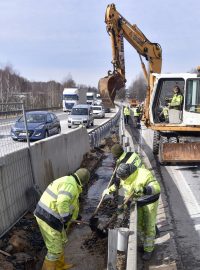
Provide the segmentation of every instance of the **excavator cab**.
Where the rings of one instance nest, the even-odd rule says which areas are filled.
[[[125,86],[125,83],[122,78],[119,74],[111,74],[113,75],[107,74],[109,75],[105,77],[100,79],[98,85],[98,89],[99,89],[102,100],[103,103],[105,108],[113,108],[115,107],[114,103],[115,95],[116,97],[116,92]]]

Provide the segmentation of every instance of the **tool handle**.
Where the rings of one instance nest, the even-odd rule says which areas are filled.
[[[80,220],[71,220],[72,223],[79,224],[90,225],[89,222],[84,221]]]
[[[94,212],[91,217],[94,217],[97,213],[105,196],[104,194],[104,196],[102,195],[101,199],[96,208]],[[111,177],[109,182],[106,188],[109,188],[115,175],[117,168],[117,166],[116,166]]]

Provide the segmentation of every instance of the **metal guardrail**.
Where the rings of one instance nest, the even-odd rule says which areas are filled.
[[[108,121],[102,125],[98,127],[97,127],[88,133],[89,137],[89,140],[90,146],[93,150],[95,147],[99,147],[103,139],[110,135],[113,130],[114,129],[115,129],[118,123],[120,118],[120,114],[121,110],[119,109],[115,116]]]
[[[124,240],[126,244],[127,241],[127,248],[124,249],[126,260],[126,270],[136,270],[137,268],[137,204],[132,204],[130,210],[130,217],[129,230],[127,227],[127,232],[125,235]],[[123,228],[116,228],[113,230],[109,230],[108,243],[108,253],[107,270],[117,270],[117,257],[118,251],[122,251],[118,247],[124,244],[119,242],[123,240],[120,236],[119,238],[119,233],[120,229],[125,229]],[[127,133],[125,127],[124,120],[123,109],[120,110],[119,121],[119,136],[120,142],[123,146],[125,152],[131,151],[135,151],[129,146],[130,137],[125,135],[127,135]]]

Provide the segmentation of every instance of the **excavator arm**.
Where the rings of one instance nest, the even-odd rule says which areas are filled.
[[[105,22],[107,26],[107,31],[111,39],[112,52],[112,56],[113,72],[109,71],[107,76],[99,80],[99,88],[102,99],[106,107],[114,107],[114,101],[117,91],[124,87],[126,82],[125,73],[124,46],[124,38],[135,48],[139,55],[144,75],[147,82],[146,106],[149,106],[149,103],[151,87],[153,84],[152,79],[154,78],[150,75],[153,73],[161,73],[162,57],[162,52],[161,48],[159,44],[150,42],[146,37],[139,29],[136,25],[131,25],[116,9],[114,3],[107,6],[105,17]],[[149,66],[148,72],[142,58],[144,57],[148,62]]]

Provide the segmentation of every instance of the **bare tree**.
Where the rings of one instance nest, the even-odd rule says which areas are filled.
[[[62,83],[64,88],[76,87],[76,84],[71,75],[72,74],[68,74],[64,79]]]
[[[140,101],[144,101],[146,94],[146,86],[147,88],[146,82],[144,78],[143,74],[140,74],[140,75],[136,77],[136,78],[129,87],[129,90],[128,88],[130,98],[135,98],[139,100]]]

